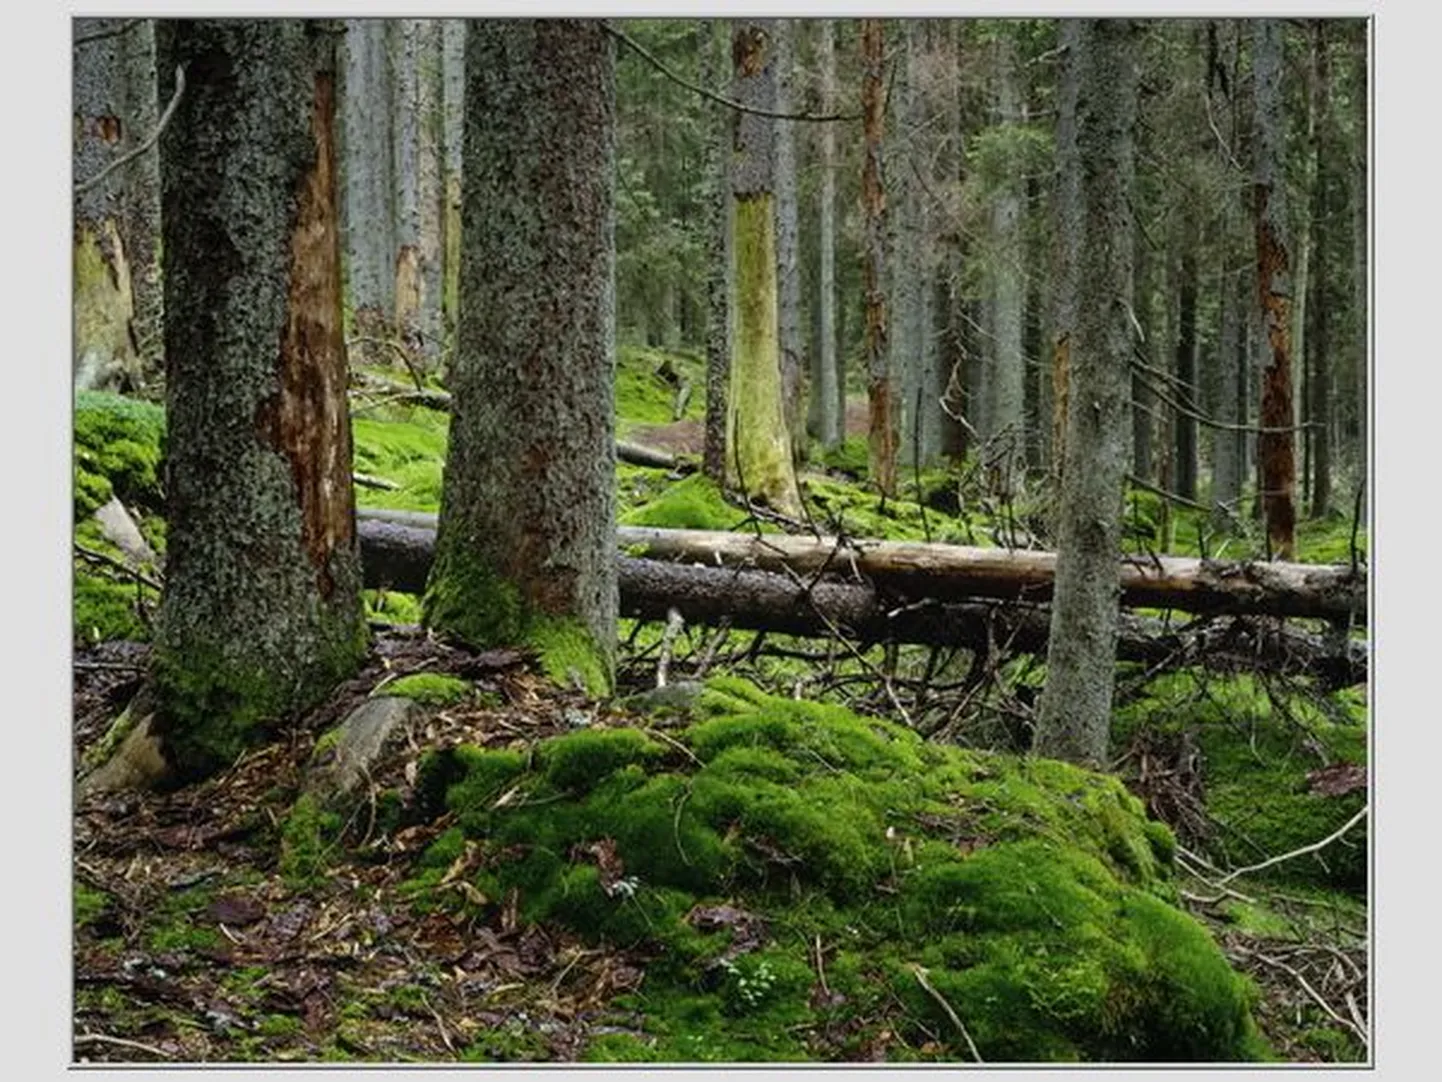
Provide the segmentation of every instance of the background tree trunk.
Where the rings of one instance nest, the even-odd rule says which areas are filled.
[[[774,121],[757,113],[736,112],[733,120],[734,132],[730,179],[732,213],[734,334],[727,405],[726,472],[727,484],[787,515],[799,518],[801,507],[786,420],[778,327],[775,185],[776,174]],[[733,100],[764,112],[777,112],[774,27],[761,23],[737,23],[733,36]]]
[[[1197,423],[1198,402],[1197,357],[1198,249],[1200,242],[1194,215],[1184,208],[1178,290],[1178,308],[1175,359],[1176,386],[1173,390],[1182,408],[1175,411],[1174,432],[1174,492],[1186,499],[1195,501],[1197,497]]]
[[[132,153],[156,132],[158,117],[154,22],[146,19],[77,19],[74,23],[74,107],[73,180],[83,187],[74,193],[74,309],[72,378],[76,389],[137,387],[160,375],[163,365],[163,304],[159,257],[160,211],[159,151],[153,148],[100,178],[113,163]],[[168,72],[162,82],[170,89],[174,75]]]
[[[725,481],[727,397],[730,374],[731,350],[730,297],[733,277],[731,244],[730,195],[728,160],[732,120],[728,112],[718,108],[707,115],[706,203],[707,213],[705,256],[707,262],[706,377],[706,404],[703,467],[706,475],[720,485]],[[721,85],[730,36],[725,19],[704,20],[700,54],[700,80],[705,87]]]
[[[818,290],[818,348],[812,368],[813,376],[810,394],[810,433],[827,449],[838,447],[843,438],[844,389],[837,345],[835,250],[836,232],[836,129],[832,123],[821,126],[818,241],[819,249]],[[817,23],[821,115],[830,115],[836,111],[836,80],[835,27],[831,19],[820,19]]]
[[[868,380],[869,418],[869,477],[885,497],[896,495],[897,405],[888,349],[888,318],[884,283],[886,263],[886,199],[883,174],[883,135],[885,123],[884,52],[883,23],[877,19],[863,19],[861,27],[861,46],[863,69],[862,104],[864,131],[864,156],[862,190],[864,225],[863,285],[865,296],[865,351]]]
[[[392,78],[387,46],[387,22],[379,19],[348,19],[342,44],[344,58],[341,89],[342,223],[347,289],[353,337],[357,339],[351,354],[359,361],[394,364],[394,355],[375,341],[393,339],[396,192],[393,184],[392,115]]]
[[[1132,330],[1126,308],[1132,273],[1133,126],[1136,113],[1135,25],[1129,20],[1087,20],[1065,62],[1079,65],[1075,123],[1077,163],[1085,163],[1079,184],[1082,220],[1073,230],[1080,241],[1077,263],[1079,292],[1072,363],[1055,588],[1047,660],[1047,680],[1040,700],[1034,749],[1038,754],[1101,766],[1107,759],[1117,637],[1121,497],[1127,459],[1128,371]]]
[[[1258,448],[1262,507],[1270,549],[1282,559],[1290,559],[1294,544],[1296,470],[1291,366],[1292,246],[1288,217],[1284,166],[1285,134],[1282,95],[1282,23],[1274,19],[1259,19],[1252,24],[1253,61],[1255,76],[1255,173],[1253,197],[1263,377]]]
[[[464,67],[466,19],[446,19],[441,26],[442,138],[444,150],[442,237],[442,310],[444,339],[443,350],[453,352],[457,332],[461,238],[461,207],[464,116]]]
[[[608,693],[613,683],[616,617],[614,470],[615,61],[611,39],[597,20],[471,20],[465,62],[466,103],[463,184],[462,320],[452,378],[454,402],[434,564],[425,600],[427,623],[475,645],[535,645],[550,676],[561,683],[579,682],[594,694]]]
[[[779,119],[774,122],[775,154],[775,187],[778,312],[778,330],[784,411],[787,432],[791,434],[793,459],[800,461],[805,451],[805,427],[801,407],[802,378],[805,370],[803,322],[801,312],[801,275],[800,271],[798,185],[794,123]],[[794,21],[789,19],[773,20],[776,80],[776,113],[794,112],[793,78],[795,66]]]
[[[1014,494],[1024,467],[1024,440],[1025,362],[1023,343],[1025,279],[1020,168],[1014,153],[1007,151],[1003,174],[992,204],[991,233],[991,293],[995,316],[990,385],[992,403],[989,432],[996,442],[995,463],[996,494]],[[996,85],[994,102],[995,118],[1009,147],[1015,135],[1015,128],[1021,118],[1021,100],[1014,39],[1008,26],[998,31],[993,56]]]
[[[1071,360],[1077,313],[1077,261],[1080,257],[1082,210],[1080,200],[1080,164],[1077,160],[1076,117],[1080,65],[1064,64],[1060,73],[1056,138],[1056,164],[1052,205],[1052,346],[1051,481],[1054,498],[1059,499],[1064,481],[1066,430]],[[1066,18],[1059,23],[1059,43],[1068,56],[1080,48],[1081,21]]]
[[[1332,126],[1330,105],[1332,88],[1326,21],[1319,19],[1311,21],[1315,107],[1312,156],[1316,162],[1310,210],[1317,260],[1309,279],[1310,295],[1307,305],[1308,322],[1303,349],[1304,365],[1307,370],[1309,438],[1308,475],[1310,479],[1309,515],[1317,519],[1329,514],[1331,493],[1331,443],[1332,423],[1331,336],[1333,320],[1329,316],[1331,272],[1340,261],[1329,257],[1343,249],[1332,238],[1333,204],[1330,196],[1335,187],[1335,165],[1325,148]]]
[[[346,362],[341,316],[334,120],[336,23],[299,20],[184,20],[170,27],[167,70],[184,64],[188,88],[162,140],[167,378],[167,563],[153,667],[163,741],[181,778],[194,777],[226,764],[277,717],[316,702],[357,668],[365,647],[353,498]]]

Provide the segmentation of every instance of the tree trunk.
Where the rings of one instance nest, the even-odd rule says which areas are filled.
[[[393,340],[395,226],[396,222],[391,119],[392,77],[387,48],[387,22],[377,19],[348,19],[342,44],[343,56],[340,137],[343,187],[342,224],[347,289],[353,339],[352,358],[363,363],[394,364],[394,355],[381,343]]]
[[[1314,225],[1314,243],[1319,257],[1310,277],[1310,297],[1307,305],[1308,325],[1304,342],[1304,364],[1308,370],[1309,469],[1310,485],[1309,514],[1314,518],[1324,517],[1330,512],[1331,484],[1331,397],[1329,287],[1328,269],[1336,263],[1322,255],[1340,251],[1327,233],[1315,229],[1315,224],[1331,221],[1330,193],[1334,186],[1334,166],[1324,149],[1331,122],[1330,104],[1332,92],[1326,20],[1312,20],[1314,67],[1314,96],[1316,100],[1313,156],[1316,162],[1309,219]]]
[[[579,683],[594,694],[608,694],[614,679],[616,596],[614,556],[614,386],[615,62],[612,40],[598,20],[473,20],[468,26],[463,184],[462,319],[452,379],[454,402],[434,566],[424,604],[428,624],[478,646],[529,644],[539,649],[548,675],[563,684]]]
[[[74,25],[74,77],[73,180],[82,187],[74,194],[73,335],[73,383],[76,388],[136,388],[160,374],[163,366],[163,304],[159,257],[160,209],[159,152],[154,147],[114,168],[115,163],[133,154],[156,132],[158,121],[155,27],[149,19],[76,19]],[[170,89],[174,76],[167,72],[162,83]]]
[[[801,301],[798,189],[794,123],[777,119],[774,123],[775,153],[775,192],[778,306],[778,329],[784,413],[787,432],[791,434],[793,459],[800,462],[805,452],[805,429],[801,398],[805,356]],[[794,112],[794,20],[778,19],[773,22],[775,34],[776,112]]]
[[[1246,419],[1240,405],[1245,387],[1246,347],[1244,323],[1250,297],[1244,278],[1232,270],[1231,245],[1225,244],[1218,274],[1220,288],[1220,330],[1216,349],[1215,378],[1216,382],[1215,411],[1217,420],[1224,425],[1241,425]],[[1243,480],[1243,433],[1229,428],[1213,428],[1210,433],[1213,466],[1212,487],[1213,526],[1217,529],[1233,529],[1240,521],[1240,502]]]
[[[1198,401],[1197,352],[1198,237],[1195,223],[1190,212],[1185,209],[1179,274],[1178,307],[1175,365],[1176,384],[1174,392],[1182,409],[1175,411],[1174,432],[1174,493],[1194,502],[1197,497],[1197,405]]]
[[[838,447],[844,438],[843,425],[844,394],[837,346],[835,251],[836,229],[835,171],[836,167],[836,132],[833,124],[824,124],[820,133],[821,145],[818,243],[819,247],[818,300],[819,346],[814,364],[810,399],[813,422],[809,427],[814,437],[827,449]],[[822,19],[818,21],[820,84],[820,113],[831,116],[836,107],[835,27],[831,19]]]
[[[1150,482],[1156,479],[1153,449],[1154,414],[1157,404],[1156,397],[1139,372],[1133,372],[1130,381],[1131,408],[1130,412],[1131,470],[1138,479]],[[1152,277],[1158,260],[1145,243],[1134,238],[1134,287],[1131,294],[1132,306],[1143,326],[1141,350],[1148,358],[1158,336],[1152,315],[1154,295],[1157,291]]]
[[[1352,97],[1356,149],[1351,168],[1352,290],[1351,302],[1355,313],[1352,347],[1357,459],[1361,465],[1360,474],[1365,477],[1368,462],[1369,430],[1369,331],[1370,323],[1368,277],[1368,177],[1369,173],[1368,152],[1369,141],[1367,23],[1360,20],[1360,31],[1356,45],[1357,90]]]
[[[231,760],[276,718],[315,703],[355,670],[365,650],[353,498],[345,347],[342,333],[334,123],[336,23],[295,20],[183,20],[170,27],[167,71],[183,64],[188,86],[162,144],[167,378],[167,576],[157,633],[153,674],[166,755],[182,779],[202,775]]]
[[[446,19],[441,26],[442,134],[444,164],[442,232],[442,301],[444,352],[454,352],[458,322],[458,308],[461,243],[461,216],[464,113],[464,68],[466,19]]]
[[[707,313],[706,328],[706,402],[703,463],[704,473],[719,485],[724,483],[726,474],[726,424],[731,355],[730,297],[733,279],[728,158],[732,120],[728,112],[714,110],[707,121],[706,204],[707,219],[705,253],[708,269],[706,280]],[[700,52],[700,78],[703,86],[719,86],[725,66],[723,60],[730,37],[725,20],[706,20]]]
[[[995,315],[990,377],[991,401],[989,432],[995,446],[995,493],[1003,497],[1015,494],[1024,469],[1025,420],[1025,360],[1023,351],[1024,257],[1020,169],[1013,153],[1007,152],[999,189],[992,200],[991,235],[991,293]],[[1014,40],[1005,25],[998,32],[994,46],[995,96],[993,105],[1004,140],[1009,144],[1022,116]]]
[[[918,63],[917,20],[901,19],[899,28],[902,39],[895,63],[896,74],[890,91],[898,105],[891,115],[895,137],[890,141],[889,186],[888,198],[895,211],[890,217],[889,273],[892,314],[888,330],[888,363],[894,388],[899,392],[897,437],[899,462],[913,466],[917,448],[919,400],[921,396],[921,340],[920,313],[921,275],[919,197],[916,169],[920,155],[915,142],[920,139],[917,85]]]
[[[442,216],[444,200],[441,130],[441,21],[433,19],[401,19],[387,23],[394,76],[393,139],[396,220],[394,266],[395,326],[401,341],[420,369],[432,370],[438,365],[442,338]]]
[[[790,516],[799,517],[801,508],[786,420],[779,337],[775,202],[776,172],[774,122],[761,114],[737,112],[733,120],[734,141],[730,177],[733,227],[734,321],[726,423],[726,475],[728,485]],[[760,111],[776,112],[777,76],[772,27],[762,23],[737,23],[733,38],[733,99]]]
[[[1077,162],[1084,166],[1079,185],[1082,219],[1075,234],[1079,237],[1077,318],[1071,360],[1065,475],[1061,501],[1055,595],[1047,660],[1047,678],[1039,706],[1035,750],[1040,755],[1099,765],[1106,762],[1115,667],[1121,499],[1126,468],[1131,328],[1125,304],[1132,278],[1133,127],[1136,111],[1135,24],[1129,20],[1087,20],[1080,31],[1078,46],[1065,62],[1080,64],[1075,122]]]
[[[888,349],[888,316],[884,285],[886,262],[886,199],[883,174],[883,134],[885,125],[884,50],[883,23],[878,19],[863,19],[861,25],[861,47],[863,70],[862,103],[864,134],[862,193],[864,225],[863,258],[863,286],[865,298],[865,351],[868,380],[869,420],[869,476],[885,498],[896,495],[897,405]]]
[[[1075,127],[1080,67],[1063,64],[1058,92],[1058,113],[1056,143],[1056,167],[1052,208],[1052,350],[1051,365],[1052,395],[1050,474],[1054,505],[1059,499],[1064,481],[1066,422],[1069,398],[1070,359],[1077,311],[1077,272],[1082,214],[1080,202],[1080,172]],[[1059,27],[1060,45],[1069,55],[1080,47],[1081,21],[1074,19],[1061,19]]]
[[[1282,97],[1282,23],[1274,19],[1259,19],[1252,25],[1255,80],[1255,168],[1253,203],[1256,242],[1257,288],[1261,326],[1263,370],[1258,456],[1261,473],[1261,502],[1270,549],[1284,559],[1290,558],[1294,544],[1296,471],[1291,366],[1292,246],[1286,206],[1285,159],[1285,122]]]

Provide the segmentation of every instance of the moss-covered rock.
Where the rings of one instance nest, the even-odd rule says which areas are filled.
[[[959,1017],[985,1060],[1240,1060],[1263,1054],[1250,1015],[1251,985],[1233,971],[1200,925],[1171,905],[1171,833],[1147,821],[1138,802],[1114,779],[1057,762],[982,754],[928,744],[904,728],[834,706],[772,698],[741,679],[709,681],[688,728],[674,731],[685,750],[634,729],[587,730],[543,741],[530,753],[457,749],[446,799],[458,825],[432,845],[414,888],[430,905],[517,898],[522,919],[559,923],[590,939],[647,952],[652,959],[642,988],[616,1005],[640,1012],[639,1030],[623,1041],[600,1041],[583,1053],[589,1059],[724,1060],[847,1059],[890,1040],[889,1058],[968,1059],[971,1052],[950,1017]],[[437,897],[430,890],[471,846],[469,888]],[[825,989],[816,969],[816,950],[824,954]]]
[[[470,695],[474,689],[471,683],[463,679],[445,674],[431,673],[415,673],[397,679],[385,685],[382,690],[386,695],[408,698],[423,705],[434,706],[443,706],[460,701]]]
[[[719,487],[709,478],[699,472],[668,486],[654,498],[623,514],[619,521],[625,525],[686,529],[731,530],[747,518],[746,513],[727,502]]]

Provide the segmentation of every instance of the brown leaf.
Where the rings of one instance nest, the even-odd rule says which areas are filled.
[[[1310,785],[1309,792],[1313,795],[1328,797],[1338,797],[1367,788],[1367,773],[1365,767],[1355,764],[1340,763],[1311,772],[1307,776]]]
[[[227,894],[217,897],[207,908],[207,914],[213,921],[231,926],[241,926],[254,923],[264,918],[266,911],[263,905],[250,896],[241,894]]]

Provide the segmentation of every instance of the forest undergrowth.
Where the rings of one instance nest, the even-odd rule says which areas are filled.
[[[1367,701],[1364,687],[1333,688],[1228,664],[1119,664],[1111,766],[1119,783],[1025,756],[1045,661],[996,641],[988,651],[862,644],[715,627],[623,621],[618,696],[604,703],[547,684],[517,651],[467,652],[424,634],[414,596],[369,590],[374,639],[366,669],[313,712],[215,778],[174,792],[105,794],[81,800],[75,814],[75,1058],[92,1062],[348,1061],[1117,1060],[1263,1059],[1290,1062],[1361,1062],[1368,1057]],[[148,632],[163,571],[162,416],[155,405],[90,394],[76,400],[74,748],[78,773],[97,760],[145,673]],[[863,536],[1039,548],[1047,538],[1043,498],[987,494],[982,467],[912,473],[900,499],[883,502],[865,488],[864,447],[850,441],[804,475],[813,527]],[[435,511],[447,417],[403,396],[392,381],[358,386],[353,396],[359,504]],[[687,457],[699,426],[699,359],[623,349],[618,383],[619,435]],[[306,771],[334,728],[365,699],[397,694],[416,703],[404,736],[387,747],[354,803],[338,811],[303,800]],[[617,477],[621,522],[718,529],[782,529],[775,517],[731,503],[697,474],[620,465]],[[1259,556],[1248,533],[1217,534],[1207,516],[1136,489],[1127,498],[1133,550]],[[1300,559],[1365,560],[1366,534],[1340,515],[1300,529]],[[127,507],[146,549],[131,552],[90,517],[114,495]]]

